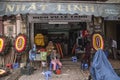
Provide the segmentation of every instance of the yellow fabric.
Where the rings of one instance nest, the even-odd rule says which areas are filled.
[[[44,36],[41,34],[37,34],[35,37],[35,44],[39,46],[44,46],[45,44],[44,40]]]

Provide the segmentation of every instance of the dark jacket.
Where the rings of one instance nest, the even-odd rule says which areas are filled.
[[[55,59],[60,59],[60,54],[58,53],[51,53],[50,56],[51,60],[57,58]]]

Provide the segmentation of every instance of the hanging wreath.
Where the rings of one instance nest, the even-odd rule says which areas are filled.
[[[5,76],[7,73],[7,71],[3,69],[0,69],[0,77]]]
[[[27,42],[28,44],[27,36],[23,34],[18,34],[20,35],[16,36],[14,45],[16,52],[21,54],[26,52],[26,51],[28,48]]]
[[[0,38],[0,55],[4,55],[8,53],[9,53],[9,51],[11,47],[11,39],[8,37],[1,35]]]
[[[0,53],[3,52],[4,48],[4,38],[0,38]]]
[[[102,35],[98,34],[100,33],[96,33],[94,34],[93,34],[92,38],[92,42],[93,48],[96,50],[105,48],[104,47],[104,41]]]

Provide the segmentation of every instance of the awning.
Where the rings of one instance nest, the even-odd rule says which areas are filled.
[[[97,4],[93,3],[80,3],[76,2],[72,3],[68,2],[70,3],[65,2],[63,3],[51,2],[49,3],[45,2],[47,3],[43,2],[0,2],[0,15],[4,15],[19,14],[27,14],[25,13],[33,14],[76,14],[76,13],[80,15],[91,15],[98,16],[107,17],[111,16],[116,17],[120,16],[120,4],[113,4],[103,3],[105,4],[101,3]]]

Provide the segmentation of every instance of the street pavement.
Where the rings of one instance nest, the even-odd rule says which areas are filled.
[[[57,75],[53,73],[52,75],[53,76],[48,79],[51,80],[88,80],[88,76],[90,75],[89,70],[84,70],[86,71],[81,70],[80,66],[80,62],[73,63],[72,61],[63,61],[62,64],[63,62],[62,73],[59,75]],[[40,69],[39,69],[35,71],[34,72],[32,75],[24,75],[19,78],[19,80],[45,80],[45,76],[42,74],[42,70]],[[111,60],[110,58],[109,62],[110,61],[113,67],[113,68],[118,69],[120,69],[120,61],[118,60]]]

